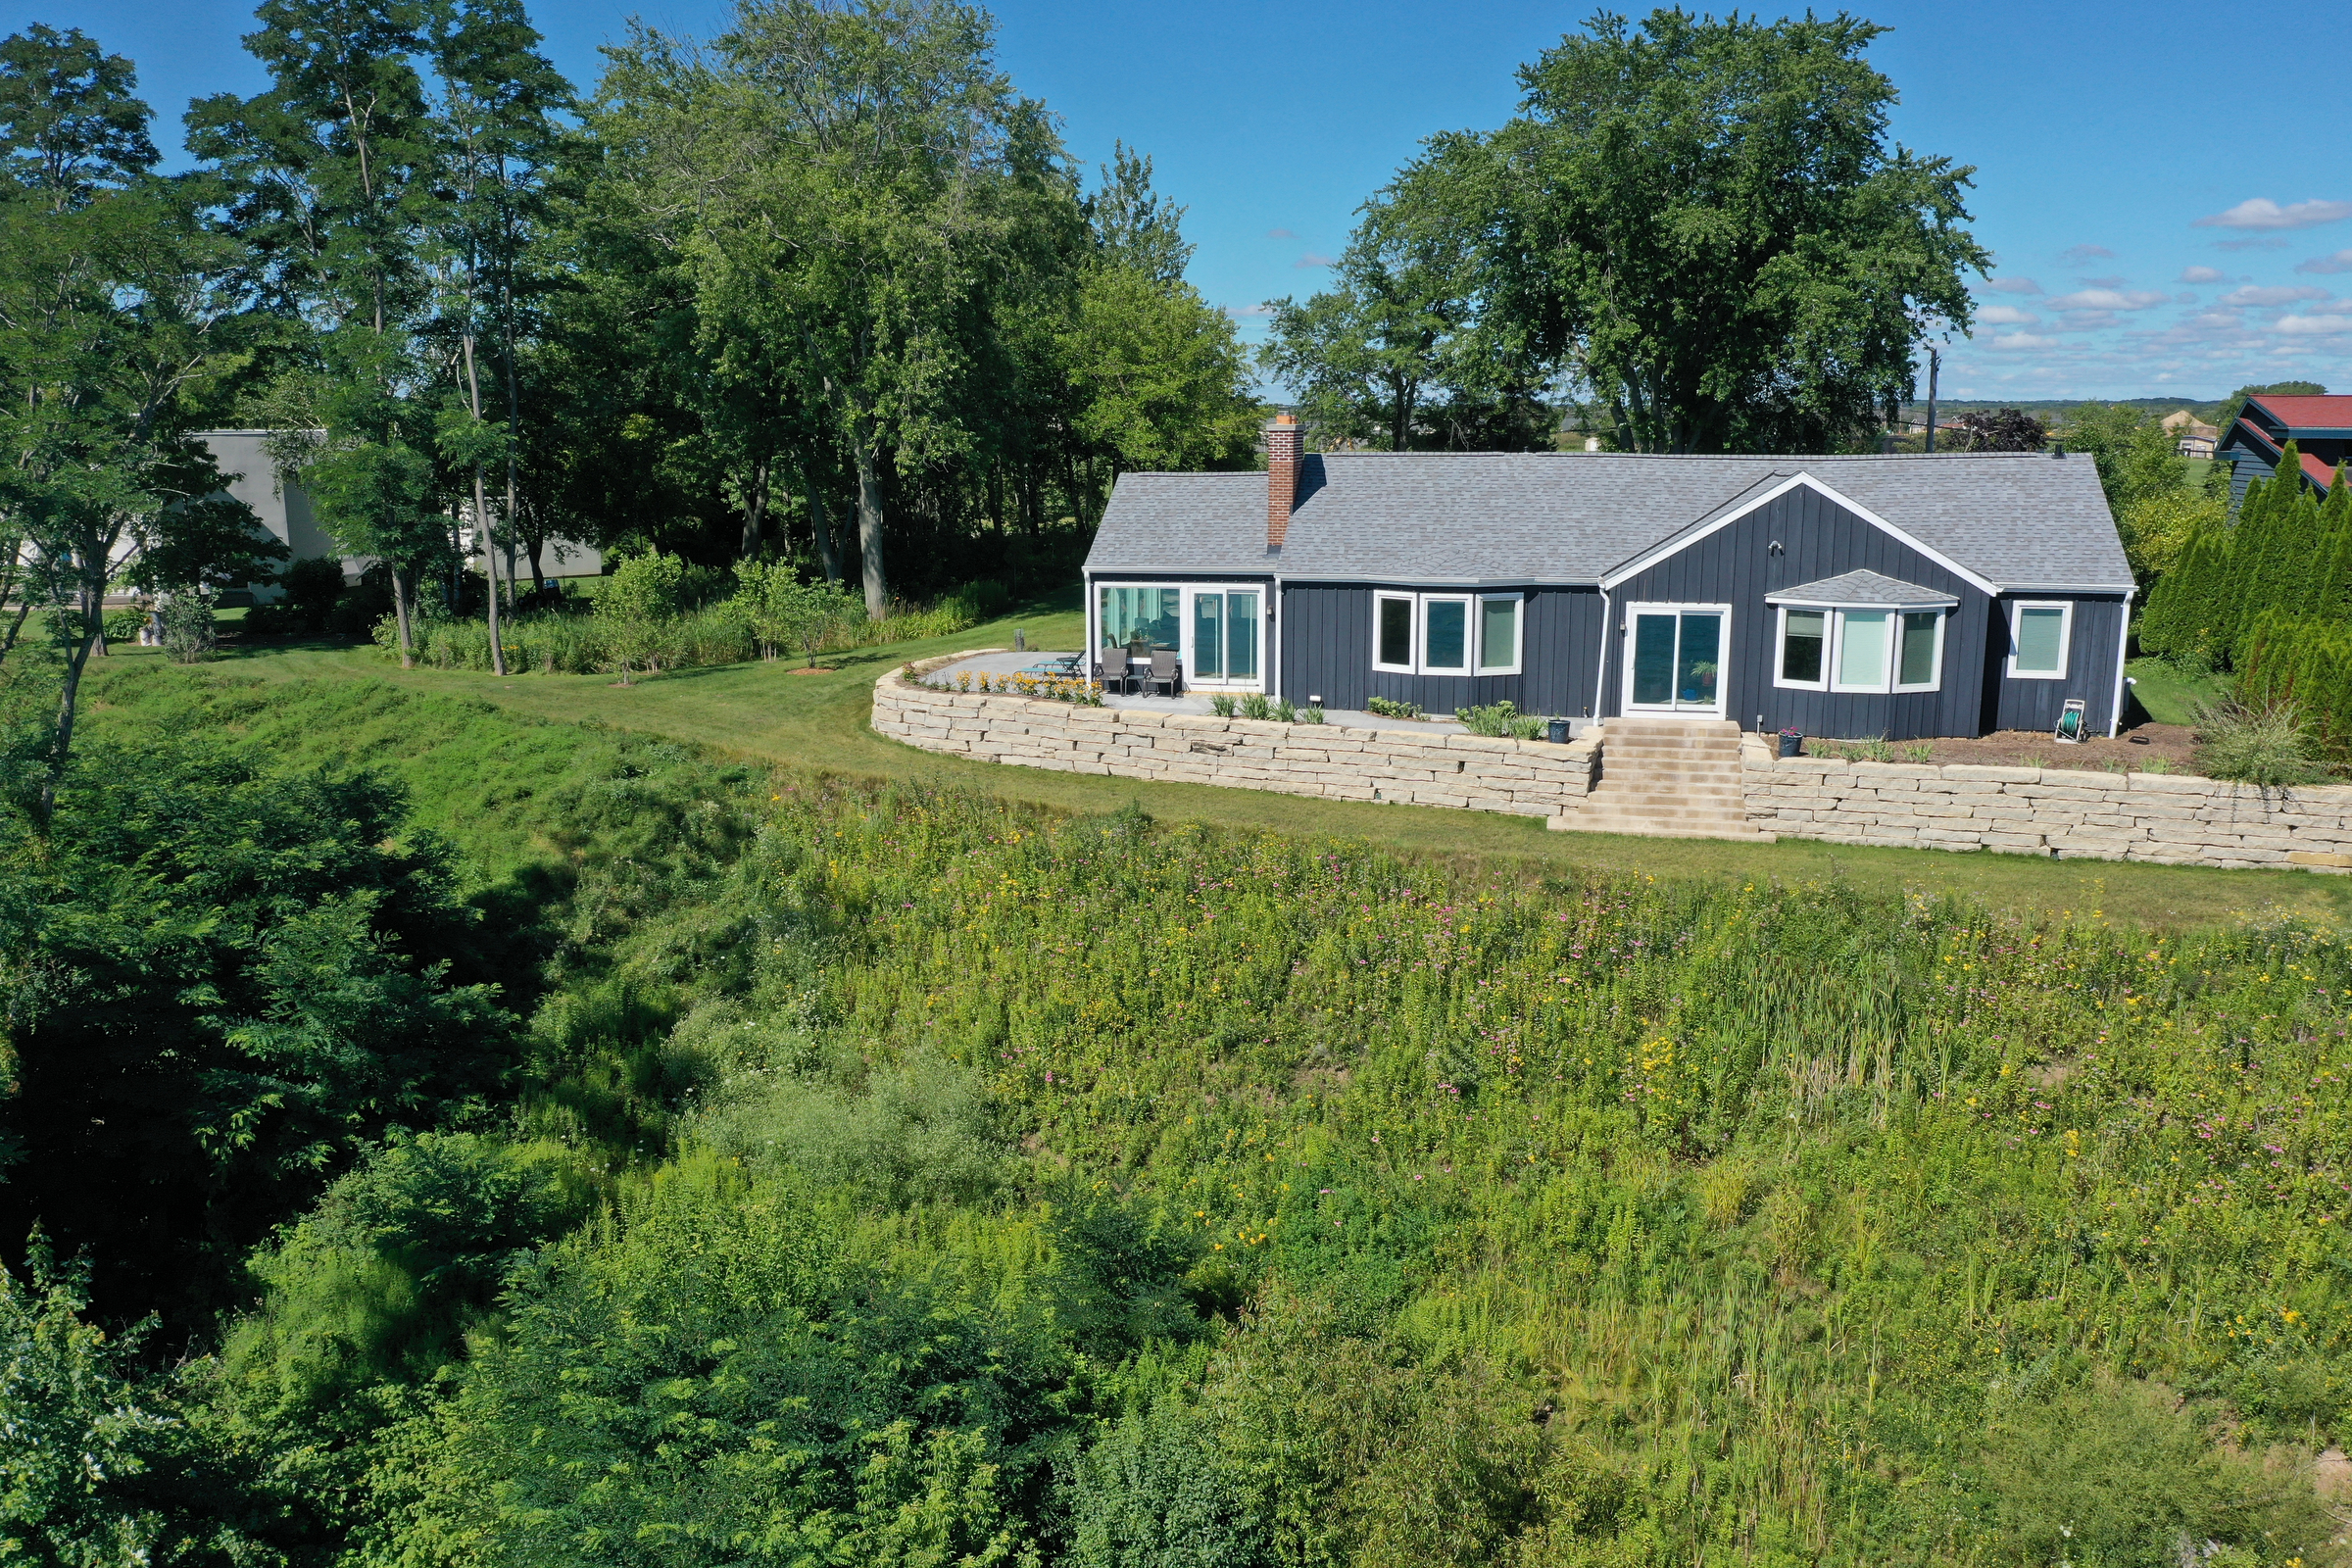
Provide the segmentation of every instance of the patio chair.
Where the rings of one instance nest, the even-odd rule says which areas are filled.
[[[1128,651],[1122,647],[1110,646],[1099,650],[1098,670],[1099,682],[1107,693],[1116,684],[1123,694],[1128,683],[1130,663]]]
[[[1150,680],[1153,688],[1165,688],[1160,694],[1172,698],[1176,696],[1181,682],[1181,669],[1176,653],[1168,651],[1154,651],[1151,657]]]

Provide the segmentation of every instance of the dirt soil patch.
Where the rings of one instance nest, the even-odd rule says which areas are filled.
[[[2001,731],[1976,738],[1952,738],[1893,743],[1894,760],[1998,766],[2027,766],[2120,773],[2144,769],[2153,762],[2159,771],[2194,774],[2194,727],[2150,722],[2111,739],[2101,736],[2073,745],[2058,742],[2046,731]],[[1807,754],[1829,757],[1860,755],[1857,748],[1830,741],[1806,742]]]
[[[2074,745],[2058,742],[2046,731],[1998,731],[1983,737],[1932,740],[1933,762],[2124,772],[2142,769],[2157,759],[2159,770],[2193,774],[2194,730],[2192,726],[2150,723],[2127,731],[2114,739],[2098,736]]]

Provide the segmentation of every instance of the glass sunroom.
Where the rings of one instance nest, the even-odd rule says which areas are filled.
[[[1093,647],[1123,647],[1140,660],[1156,651],[1177,654],[1185,687],[1224,691],[1264,691],[1266,616],[1264,584],[1200,583],[1176,585],[1098,584]]]

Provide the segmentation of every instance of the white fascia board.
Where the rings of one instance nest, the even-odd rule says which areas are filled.
[[[1807,472],[1799,472],[1688,535],[1654,548],[1600,578],[1603,589],[1612,589],[1638,574],[1707,538],[1801,485],[1806,486],[1987,594],[1996,595],[2001,591],[1994,583],[1956,562]]]
[[[1878,601],[1821,598],[1792,595],[1774,594],[1765,596],[1769,606],[1886,612],[1947,610],[1957,608],[1960,600],[1949,596],[1928,601]]]
[[[1286,584],[1347,584],[1397,590],[1473,591],[1553,587],[1588,588],[1599,586],[1597,578],[1541,578],[1526,576],[1510,576],[1494,578],[1453,577],[1431,575],[1396,576],[1374,576],[1359,572],[1344,573],[1284,573],[1280,580]]]
[[[2119,594],[2131,599],[2136,592],[2134,584],[2058,584],[2029,583],[2004,585],[1997,590],[2002,597],[2013,597],[2032,594]]]

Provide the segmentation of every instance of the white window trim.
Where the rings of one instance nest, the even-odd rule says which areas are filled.
[[[1832,666],[1830,657],[1837,630],[1838,611],[1831,607],[1779,605],[1774,646],[1773,684],[1778,689],[1827,691]],[[1787,621],[1790,609],[1824,614],[1822,678],[1813,682],[1785,679],[1788,631]]]
[[[1886,694],[1891,679],[1895,629],[1899,622],[1898,614],[1886,607],[1839,607],[1835,616],[1836,632],[1831,650],[1832,661],[1828,672],[1831,692],[1840,694]],[[1853,685],[1843,683],[1838,678],[1846,642],[1847,616],[1853,613],[1886,615],[1885,646],[1882,651],[1882,677],[1877,683]]]
[[[2070,600],[2019,600],[2012,602],[2008,618],[2010,645],[2005,662],[2007,679],[2066,680],[2071,663],[2071,640],[2075,602]],[[2054,609],[2062,611],[2058,668],[2048,671],[2021,670],[2017,667],[2017,652],[2023,612],[2029,609]]]
[[[1711,713],[1720,718],[1727,712],[1729,678],[1728,662],[1733,637],[1733,607],[1728,604],[1637,602],[1624,605],[1618,637],[1621,671],[1620,711],[1628,715],[1639,713]],[[1715,704],[1711,708],[1685,706],[1678,703],[1663,705],[1636,705],[1632,698],[1634,655],[1633,623],[1642,612],[1717,612],[1723,621],[1720,633]]]
[[[1375,589],[1371,620],[1372,669],[1381,672],[1457,678],[1516,676],[1523,673],[1526,625],[1526,596],[1523,592],[1488,593],[1467,590],[1426,592]],[[1427,616],[1430,604],[1442,602],[1460,603],[1465,609],[1464,665],[1435,668],[1427,661]],[[1492,600],[1517,603],[1511,662],[1507,666],[1480,667],[1481,605]],[[1410,659],[1404,663],[1384,662],[1381,658],[1381,604],[1390,601],[1403,602],[1410,607]]]
[[[1465,678],[1473,673],[1477,655],[1475,610],[1477,596],[1466,593],[1435,592],[1417,595],[1415,634],[1417,672],[1422,674]],[[1432,606],[1448,603],[1461,605],[1463,612],[1463,663],[1452,666],[1435,666],[1428,662],[1428,615]]]
[[[1371,630],[1373,668],[1377,671],[1410,674],[1418,673],[1418,663],[1421,612],[1417,594],[1375,590]],[[1408,657],[1403,663],[1385,662],[1381,660],[1383,619],[1381,606],[1387,601],[1402,601],[1408,608]]]
[[[1263,582],[1179,582],[1103,578],[1095,580],[1087,608],[1090,662],[1098,654],[1103,629],[1101,622],[1102,594],[1107,590],[1131,589],[1160,591],[1173,589],[1179,594],[1177,654],[1187,687],[1199,686],[1209,690],[1267,691],[1266,674],[1270,646],[1268,608],[1274,600],[1270,584]],[[1198,677],[1195,644],[1195,596],[1200,593],[1255,593],[1259,600],[1257,676],[1239,680],[1224,676],[1204,680]]]
[[[1523,668],[1526,612],[1526,597],[1522,592],[1482,594],[1478,596],[1478,607],[1473,627],[1472,675],[1481,677],[1521,675]],[[1513,617],[1513,644],[1508,664],[1488,666],[1478,662],[1484,652],[1484,605],[1495,602],[1510,602],[1516,606]]]
[[[1773,685],[1778,689],[1817,691],[1850,695],[1910,694],[1941,690],[1946,630],[1952,613],[1948,608],[1914,605],[1823,605],[1784,603],[1778,606],[1779,619],[1774,642]],[[1871,685],[1846,685],[1836,681],[1848,612],[1887,613],[1886,681]],[[1791,610],[1823,612],[1826,616],[1823,678],[1813,683],[1784,679],[1788,614]],[[1902,615],[1929,612],[1936,614],[1932,678],[1927,684],[1906,684],[1899,682],[1900,634]]]
[[[1889,667],[1890,690],[1896,694],[1940,691],[1946,627],[1950,618],[1950,612],[1938,609],[1933,612],[1936,617],[1931,671],[1931,678],[1924,684],[1905,684],[1900,681],[1901,634],[1902,617],[1907,614],[1931,612],[1920,606],[1907,610],[1897,610],[1895,616]]]

